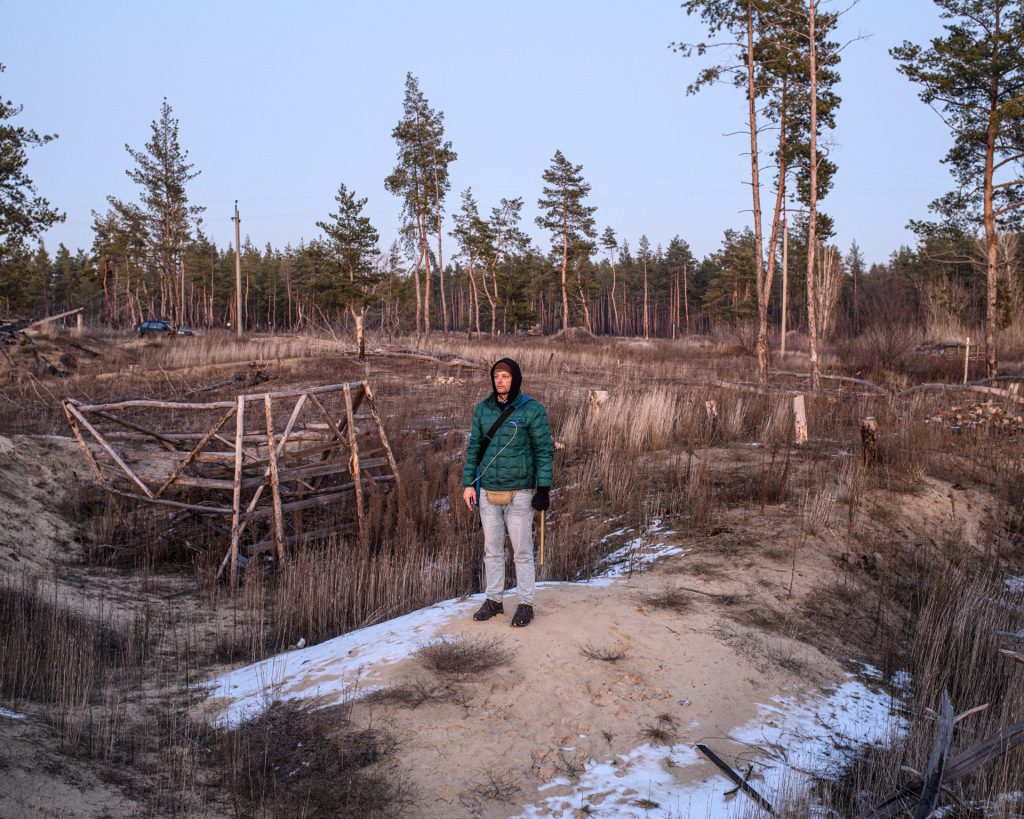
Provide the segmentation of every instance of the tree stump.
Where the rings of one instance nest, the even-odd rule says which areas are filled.
[[[862,458],[865,464],[872,464],[877,462],[877,444],[878,424],[874,417],[869,416],[863,419],[861,425]]]
[[[589,395],[589,406],[587,419],[589,424],[596,421],[600,414],[602,405],[607,402],[610,396],[609,391],[603,390],[591,389]]]
[[[808,438],[808,430],[804,396],[801,394],[793,397],[794,438],[794,443],[799,447],[806,445]]]

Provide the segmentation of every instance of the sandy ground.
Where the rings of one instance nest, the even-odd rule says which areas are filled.
[[[537,598],[538,617],[528,629],[510,629],[508,615],[482,624],[467,619],[475,600],[438,632],[455,637],[499,636],[515,654],[508,668],[483,673],[463,683],[466,700],[461,704],[422,706],[414,710],[363,706],[356,713],[390,726],[402,742],[401,758],[423,798],[421,817],[467,815],[508,816],[519,812],[517,802],[537,801],[540,788],[594,759],[603,760],[627,753],[649,741],[645,733],[665,714],[677,722],[672,744],[691,745],[704,740],[731,754],[722,738],[757,715],[756,703],[776,695],[812,693],[814,683],[774,666],[759,671],[755,660],[730,647],[719,635],[726,626],[713,605],[697,603],[684,615],[645,606],[642,596],[664,580],[660,569],[602,588],[563,585],[541,591]],[[367,682],[386,685],[424,676],[415,658],[378,670]],[[816,680],[839,679],[839,667],[816,652],[796,648],[805,656]],[[627,649],[628,656],[615,663],[592,659],[580,653],[585,646]],[[487,797],[487,783],[494,778],[517,790],[515,800],[503,804]],[[680,786],[705,779],[712,773],[706,764],[677,769]],[[545,788],[544,798],[570,794],[571,784]]]
[[[0,816],[11,819],[23,817],[50,817],[62,819],[69,817],[120,817],[144,815],[144,806],[128,795],[116,780],[113,773],[59,752],[59,736],[40,719],[30,715],[19,718],[0,713]]]
[[[700,539],[682,531],[660,537],[681,550],[645,571],[604,584],[544,586],[537,594],[537,617],[527,630],[508,627],[515,594],[506,595],[506,615],[482,624],[470,620],[479,600],[459,600],[415,637],[498,637],[513,655],[508,666],[443,682],[456,692],[452,702],[427,702],[415,708],[356,700],[354,716],[358,723],[387,726],[399,740],[398,762],[417,789],[416,817],[514,816],[542,800],[554,799],[532,815],[584,816],[570,799],[573,777],[588,760],[612,761],[651,741],[649,728],[672,721],[671,750],[704,741],[735,762],[750,754],[750,746],[730,740],[728,735],[758,716],[759,705],[777,697],[811,698],[846,681],[846,670],[816,648],[799,610],[815,591],[876,568],[884,558],[866,546],[886,536],[932,548],[954,536],[977,548],[990,540],[994,510],[984,493],[928,478],[911,494],[869,493],[860,503],[859,539],[846,528],[846,507],[836,504],[813,533],[790,506],[741,505],[715,511],[715,528]],[[72,580],[80,535],[61,505],[69,470],[83,467],[70,439],[0,435],[0,511],[6,526],[0,537],[0,571],[11,576],[27,571]],[[51,733],[40,722],[0,717],[0,816],[116,816],[137,814],[140,806],[93,770],[58,756]],[[403,656],[382,659],[347,657],[342,670],[328,663],[312,664],[285,677],[266,674],[288,697],[330,689],[343,698],[416,679],[439,683],[415,659]],[[101,572],[74,578],[68,593],[86,601],[100,586],[108,599],[132,595],[132,581]],[[715,776],[708,762],[692,761],[663,771],[681,786]],[[682,589],[690,604],[681,612],[653,607],[644,597],[667,589]],[[624,815],[627,800],[642,800],[642,794],[594,795],[594,804],[603,815]],[[760,454],[739,448],[720,455],[729,471],[756,468]],[[627,655],[614,664],[583,656],[581,647],[624,648]],[[214,719],[237,692],[223,691],[196,713]],[[502,783],[500,797],[487,784]]]

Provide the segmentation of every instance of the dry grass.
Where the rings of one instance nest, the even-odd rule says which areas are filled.
[[[804,521],[803,532],[835,538],[843,524],[851,542],[880,557],[872,574],[848,565],[780,622],[750,622],[757,629],[794,636],[845,656],[850,649],[888,671],[909,668],[918,684],[913,707],[932,706],[942,686],[952,690],[957,707],[967,708],[982,697],[1006,703],[964,726],[963,740],[1024,715],[1009,664],[992,653],[993,629],[1008,624],[1005,600],[990,582],[1004,564],[1021,564],[1024,456],[1018,442],[980,428],[958,434],[921,422],[945,400],[929,394],[901,404],[856,394],[806,396],[812,446],[793,451],[790,398],[758,396],[690,383],[697,378],[753,381],[753,361],[722,353],[735,340],[638,343],[602,340],[567,345],[543,340],[448,341],[434,337],[418,349],[487,362],[511,353],[524,367],[526,391],[545,401],[556,437],[569,444],[555,459],[557,493],[548,519],[546,580],[588,577],[602,558],[602,538],[614,527],[643,528],[655,514],[669,527],[707,535],[699,558],[679,564],[697,577],[723,577],[722,560],[758,552],[771,560],[789,556],[722,528],[722,514],[731,507],[775,506]],[[66,742],[100,759],[118,759],[163,773],[153,799],[156,813],[185,813],[210,797],[194,747],[195,729],[180,719],[189,696],[177,693],[146,714],[139,706],[155,687],[174,692],[213,661],[255,660],[303,639],[314,642],[479,588],[479,534],[476,521],[461,505],[461,455],[472,401],[486,392],[486,369],[451,368],[415,359],[371,358],[366,371],[334,339],[250,338],[240,343],[228,334],[209,333],[193,339],[145,342],[109,333],[88,341],[107,350],[64,381],[28,379],[0,387],[0,430],[67,434],[58,399],[179,398],[258,364],[269,372],[269,390],[309,382],[354,380],[369,373],[402,469],[402,492],[371,499],[371,537],[364,543],[342,537],[298,549],[285,572],[254,565],[237,597],[212,581],[224,537],[184,520],[167,530],[146,513],[123,507],[131,525],[125,528],[101,494],[83,494],[66,511],[86,532],[86,561],[145,583],[153,573],[188,572],[198,583],[187,612],[159,612],[148,592],[139,594],[139,620],[97,612],[69,614],[60,596],[46,589],[27,605],[17,586],[2,599],[5,696],[30,696],[60,704]],[[933,477],[971,485],[1018,506],[989,555],[956,562],[966,548],[953,543],[926,550],[908,548],[898,533],[900,494],[916,492]],[[485,664],[507,648],[440,646],[450,668],[439,682],[411,681],[379,694],[379,701],[406,707],[459,700],[445,680],[494,669],[512,658]],[[915,723],[905,750],[872,763],[876,773],[857,780],[867,788],[891,779],[901,760],[920,766],[929,726]],[[296,793],[285,780],[262,792],[235,767],[236,812],[272,812],[280,794]],[[970,783],[972,797],[1022,787],[1015,758]],[[860,418],[875,415],[880,425],[879,463],[863,467],[856,456]],[[766,660],[798,670],[800,656],[788,643],[767,641],[757,649]],[[80,634],[117,634],[96,639],[122,649],[84,652],[59,636],[73,628]],[[686,611],[696,597],[668,586],[660,600],[668,610]],[[612,396],[595,416],[589,411],[588,390],[608,389]],[[886,365],[874,370],[907,384],[920,374]],[[874,515],[865,500],[879,489],[893,500]],[[757,453],[716,468],[714,453]],[[725,606],[736,598],[719,594],[714,600]]]
[[[925,709],[936,709],[943,690],[949,693],[957,713],[987,702],[990,708],[957,724],[952,750],[957,753],[1022,717],[1024,704],[1019,668],[997,652],[1005,643],[999,632],[1017,633],[1024,623],[1024,612],[1018,596],[1009,595],[996,584],[962,566],[950,565],[927,572],[914,615],[915,624],[906,660],[913,687],[909,694],[910,727],[906,734],[893,740],[892,747],[858,754],[843,780],[822,786],[821,797],[841,812],[858,812],[890,795],[906,778],[899,773],[901,765],[920,770],[925,766],[934,738],[935,724]],[[974,806],[963,815],[974,815],[984,805],[984,816],[1009,817],[1019,815],[1019,804],[998,795],[1019,794],[1024,786],[1024,753],[1019,749],[1003,756],[973,775],[947,784],[941,803]]]
[[[653,608],[670,611],[679,614],[685,614],[692,608],[693,598],[689,593],[675,586],[667,585],[653,593],[643,595],[639,598],[643,604]]]
[[[422,666],[440,676],[459,678],[487,672],[512,662],[514,654],[501,637],[479,638],[446,636],[421,645],[414,653],[414,657]]]
[[[640,732],[643,739],[654,744],[665,745],[674,745],[678,737],[679,721],[674,715],[663,713],[657,716],[654,722],[644,726]]]
[[[589,659],[614,664],[630,657],[631,651],[628,645],[624,644],[617,644],[609,646],[599,646],[589,642],[587,644],[580,646],[580,654]]]
[[[257,718],[232,730],[221,730],[214,737],[218,752],[215,758],[224,760],[224,779],[234,810],[243,815],[267,815],[285,817],[396,817],[410,814],[414,794],[404,777],[389,762],[395,748],[393,737],[379,729],[356,729],[351,725],[343,708],[312,710],[290,702],[274,702]]]
[[[509,803],[520,793],[521,788],[508,772],[488,769],[483,772],[481,781],[473,785],[469,790],[476,798]]]
[[[415,709],[422,705],[461,702],[463,697],[460,691],[450,683],[439,683],[435,681],[422,679],[413,679],[402,683],[375,690],[362,697],[361,702],[373,705],[392,705],[409,709]]]

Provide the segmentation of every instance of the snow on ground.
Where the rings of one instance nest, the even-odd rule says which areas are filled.
[[[1008,591],[1015,593],[1024,593],[1024,576],[1007,576],[1005,579],[1005,584]]]
[[[482,594],[473,597],[448,600],[385,622],[358,630],[310,647],[284,653],[232,671],[210,682],[209,698],[227,698],[230,702],[216,722],[225,725],[235,725],[257,715],[276,699],[320,698],[324,705],[338,703],[356,691],[373,665],[396,662],[410,655],[452,617],[468,613],[482,598]]]
[[[782,787],[788,791],[811,776],[834,776],[863,744],[882,744],[905,726],[892,713],[890,696],[873,691],[851,677],[828,697],[804,703],[782,698],[759,706],[759,717],[731,732],[727,738],[747,748],[742,757],[755,769],[749,783],[771,802]],[[745,795],[724,795],[734,787],[689,745],[653,746],[648,744],[608,761],[591,760],[569,795],[548,797],[524,808],[521,818],[568,815],[570,811],[591,808],[623,817],[646,819],[693,816],[723,819],[743,813]],[[710,775],[695,784],[682,785],[675,776],[685,777],[698,765]],[[707,744],[722,756],[728,758],[722,741],[709,740]],[[565,778],[544,785],[540,790],[572,784]]]
[[[25,715],[0,707],[0,717],[12,719],[26,719]]]
[[[220,725],[234,725],[256,716],[275,700],[316,698],[324,705],[336,704],[357,693],[366,693],[365,680],[374,666],[403,660],[431,638],[451,619],[466,616],[483,601],[483,594],[447,600],[388,621],[351,632],[311,647],[290,651],[232,671],[209,682],[208,699],[224,699],[226,709],[214,722]],[[605,559],[602,575],[586,582],[591,585],[605,585],[662,557],[681,552],[679,547],[667,547],[657,540],[671,534],[656,518],[645,532]],[[539,582],[537,589],[557,587],[563,583]]]
[[[672,533],[664,528],[660,519],[654,517],[645,532],[633,539],[617,550],[605,556],[599,564],[598,576],[611,578],[627,576],[640,570],[645,566],[663,558],[688,551],[676,546],[669,546],[657,541]],[[606,542],[613,537],[623,534],[629,530],[621,529],[606,535],[601,542]]]
[[[224,700],[225,709],[213,724],[232,726],[256,716],[274,701],[281,699],[317,699],[321,705],[337,704],[354,695],[367,693],[372,687],[367,687],[366,680],[376,666],[397,662],[409,656],[432,638],[452,619],[467,618],[482,602],[484,594],[451,599],[379,624],[360,629],[307,648],[293,650],[229,672],[207,683],[209,701]],[[537,589],[552,588],[567,584],[555,582],[536,583]],[[604,585],[610,578],[599,578],[588,582],[592,585]],[[515,595],[514,588],[507,593]]]

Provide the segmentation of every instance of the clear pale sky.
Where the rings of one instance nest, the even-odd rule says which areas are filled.
[[[548,239],[533,224],[543,171],[557,148],[584,169],[600,230],[609,224],[634,246],[641,233],[663,245],[678,233],[699,257],[718,248],[723,231],[751,223],[742,93],[725,85],[688,98],[684,91],[699,66],[668,49],[670,41],[702,39],[700,25],[671,0],[519,0],[515,3],[312,0],[289,2],[222,0],[159,2],[0,0],[0,95],[25,106],[18,124],[61,135],[58,141],[32,151],[28,170],[40,192],[68,216],[45,236],[47,246],[91,247],[91,209],[103,210],[107,194],[135,199],[125,144],[142,149],[165,95],[179,118],[181,141],[201,174],[190,186],[191,202],[207,206],[204,227],[221,248],[233,243],[232,202],[239,199],[243,232],[257,245],[282,246],[319,235],[314,223],[331,211],[339,182],[370,199],[366,209],[386,242],[395,236],[400,204],[382,186],[396,159],[391,131],[400,117],[405,73],[411,70],[433,107],[445,113],[447,134],[460,157],[452,167],[450,210],[468,185],[485,211],[502,196],[526,198],[526,227],[545,249]],[[918,100],[915,89],[898,73],[887,49],[905,39],[924,42],[942,29],[932,0],[863,0],[843,18],[840,40],[866,35],[843,52],[839,127],[830,141],[840,172],[823,208],[835,217],[838,244],[845,249],[855,238],[870,261],[882,261],[901,244],[914,244],[906,221],[926,216],[927,203],[952,185],[941,161],[950,139],[937,115]]]

